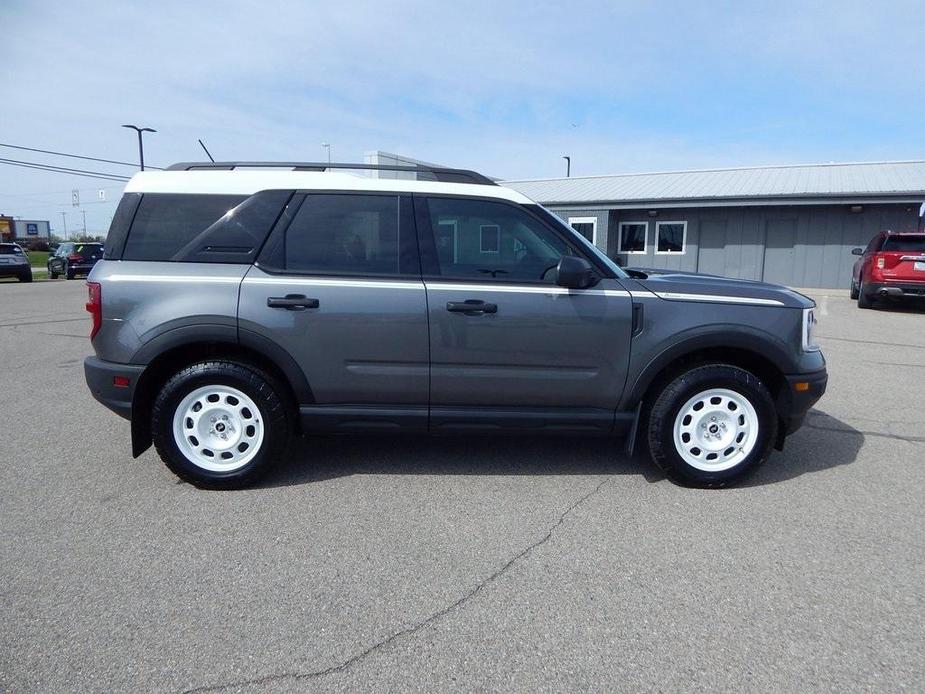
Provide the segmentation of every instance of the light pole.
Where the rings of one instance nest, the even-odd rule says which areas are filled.
[[[570,156],[563,156],[562,158],[566,160],[567,164],[567,177],[570,177]]]
[[[331,162],[331,147],[330,143],[324,142],[320,145],[327,150],[327,161],[329,165]]]
[[[63,240],[66,241],[67,239],[67,233],[66,216],[66,212],[61,212],[63,223],[63,234],[64,232]]]
[[[158,131],[151,128],[138,126],[129,124],[125,124],[121,127],[132,129],[136,131],[138,136],[139,153],[140,163],[140,170],[144,172],[144,158],[143,153],[142,132],[150,132],[154,133]]]
[[[85,238],[87,233],[86,228],[86,212],[85,210],[81,210],[83,218],[83,234]]]

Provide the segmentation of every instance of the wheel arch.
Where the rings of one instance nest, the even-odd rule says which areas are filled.
[[[283,395],[292,403],[294,426],[298,428],[297,406],[314,402],[313,394],[303,371],[287,351],[269,339],[255,333],[242,330],[238,339],[238,331],[229,326],[209,326],[210,330],[202,331],[203,326],[187,326],[167,333],[146,344],[132,362],[146,364],[145,369],[136,386],[133,396],[131,427],[133,456],[137,457],[152,445],[151,419],[152,407],[160,386],[176,372],[189,364],[208,359],[225,359],[254,366],[264,371],[277,380],[285,391]]]

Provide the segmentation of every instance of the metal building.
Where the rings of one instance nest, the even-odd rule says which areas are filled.
[[[848,288],[854,258],[849,250],[866,244],[879,230],[916,230],[920,223],[920,211],[925,200],[925,161],[784,166],[509,181],[502,182],[550,208],[623,265],[700,272],[767,281],[799,287]]]

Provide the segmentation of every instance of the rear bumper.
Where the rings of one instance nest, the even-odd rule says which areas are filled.
[[[131,419],[133,397],[137,382],[145,368],[144,366],[120,364],[105,361],[91,355],[84,360],[84,367],[86,382],[94,398],[112,411],[127,419]],[[117,377],[124,377],[129,379],[128,386],[116,386],[113,379]]]
[[[782,433],[785,436],[795,432],[802,426],[806,413],[824,394],[827,386],[827,371],[823,369],[812,373],[788,375],[784,376],[787,384],[786,393],[781,393],[778,399],[778,411],[784,424],[784,429]]]
[[[31,266],[27,265],[0,265],[0,277],[19,277],[32,275]]]
[[[892,282],[871,283],[865,286],[866,293],[871,297],[900,298],[925,298],[925,279],[921,282]]]

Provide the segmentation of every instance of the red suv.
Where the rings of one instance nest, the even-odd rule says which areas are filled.
[[[859,308],[870,308],[876,298],[905,298],[916,297],[925,298],[925,232],[899,232],[883,231],[876,235],[864,249],[854,247],[852,254],[860,256],[853,268],[851,288],[851,298],[857,300]]]

